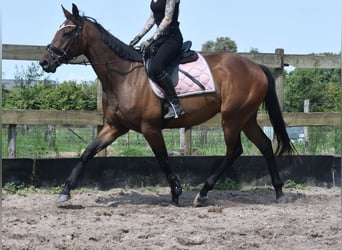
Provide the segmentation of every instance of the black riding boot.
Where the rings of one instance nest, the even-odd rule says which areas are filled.
[[[156,78],[157,83],[163,88],[166,99],[170,105],[169,104],[168,112],[164,115],[164,119],[176,118],[176,119],[183,114],[184,114],[184,111],[181,106],[174,87],[172,82],[169,76],[166,72],[164,72]]]

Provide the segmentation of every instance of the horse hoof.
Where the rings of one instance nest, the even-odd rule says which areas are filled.
[[[179,207],[179,203],[177,199],[177,201],[172,200],[170,204],[170,206],[175,207]]]
[[[283,194],[281,196],[277,196],[276,201],[276,203],[280,204],[284,204],[290,202],[290,199],[286,196]]]
[[[281,190],[280,192],[276,192],[276,200],[280,200],[284,198],[285,196],[283,192]]]
[[[171,192],[172,193],[172,197],[171,204],[175,206],[178,206],[179,204],[179,198],[182,193],[182,187],[180,185],[180,184],[174,188]]]
[[[200,193],[198,193],[195,198],[193,202],[193,206],[196,207],[202,207],[207,205],[208,197],[209,196],[202,197],[201,198]]]
[[[71,198],[70,194],[60,194],[57,199],[56,201],[57,203],[64,202],[65,202],[71,199]]]

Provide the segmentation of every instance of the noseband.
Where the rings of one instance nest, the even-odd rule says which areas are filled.
[[[69,63],[67,62],[74,58],[69,56],[69,51],[71,47],[75,42],[77,39],[79,42],[79,47],[81,47],[81,40],[83,25],[84,21],[82,18],[81,21],[80,25],[72,25],[74,24],[66,25],[61,25],[58,30],[58,31],[66,27],[74,27],[76,28],[76,32],[73,37],[73,39],[70,39],[65,49],[63,50],[56,47],[52,44],[47,44],[46,49],[51,57],[53,58],[55,63],[59,66],[63,63]]]

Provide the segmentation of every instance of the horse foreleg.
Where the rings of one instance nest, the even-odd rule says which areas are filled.
[[[87,162],[95,156],[99,152],[105,148],[110,144],[118,137],[128,131],[124,131],[116,129],[107,125],[105,125],[98,135],[85,150],[82,154],[80,158],[80,162],[73,168],[71,173],[69,177],[68,177],[66,181],[63,189],[56,201],[59,202],[65,202],[71,198],[70,191],[76,187],[80,176]]]
[[[158,161],[159,165],[165,174],[170,186],[172,197],[172,204],[177,205],[179,204],[179,197],[182,193],[182,188],[179,180],[177,176],[173,174],[173,172],[170,166],[169,158],[167,152],[165,144],[164,139],[160,130],[156,130],[152,128],[147,128],[143,130],[143,132],[145,138],[148,142]]]

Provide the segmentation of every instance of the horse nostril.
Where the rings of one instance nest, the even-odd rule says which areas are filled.
[[[41,60],[39,63],[40,65],[43,69],[44,70],[46,71],[48,69],[49,65],[48,61],[46,60]]]
[[[49,63],[45,60],[41,60],[39,63],[41,67],[42,66],[43,67],[47,65]]]

